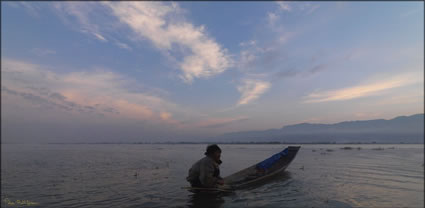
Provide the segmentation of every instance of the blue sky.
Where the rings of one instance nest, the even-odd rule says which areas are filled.
[[[162,141],[201,140],[227,132],[270,129],[303,122],[318,123],[333,123],[350,120],[385,119],[424,112],[424,47],[424,2],[2,2],[2,102],[2,140],[7,142]]]

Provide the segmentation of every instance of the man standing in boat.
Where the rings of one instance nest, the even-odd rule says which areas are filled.
[[[205,154],[206,156],[198,161],[194,164],[192,166],[189,170],[189,174],[186,180],[191,183],[191,187],[206,187],[208,188],[215,187],[218,185],[223,185],[224,183],[223,179],[220,176],[219,165],[223,162],[220,160],[221,154],[221,149],[216,144],[208,145]]]

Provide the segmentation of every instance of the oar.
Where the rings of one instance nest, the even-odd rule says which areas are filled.
[[[181,187],[182,189],[193,190],[208,191],[216,191],[229,192],[233,192],[233,190],[231,189],[216,188],[212,188],[196,187]]]

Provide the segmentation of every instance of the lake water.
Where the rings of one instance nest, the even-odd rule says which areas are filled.
[[[70,145],[52,144],[39,145],[9,144],[2,144],[1,161],[1,189],[2,207],[424,207],[424,144],[412,145],[303,145],[291,165],[281,174],[269,180],[264,184],[239,190],[233,193],[216,195],[194,194],[182,188],[188,186],[185,178],[191,165],[203,156],[206,145],[190,144],[180,145],[146,144],[142,145],[120,144],[75,144]],[[256,163],[282,150],[286,145],[219,145],[222,149],[221,175],[226,176]],[[343,150],[345,146],[362,149]]]

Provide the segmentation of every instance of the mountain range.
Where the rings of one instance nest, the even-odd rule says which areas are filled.
[[[227,133],[210,139],[219,142],[268,142],[272,141],[294,143],[358,143],[356,142],[365,143],[424,143],[424,114],[417,114],[409,116],[401,116],[388,120],[383,119],[354,121],[348,121],[332,124],[321,124],[303,123],[294,125],[284,126],[279,129],[272,129],[260,131],[247,131]]]

